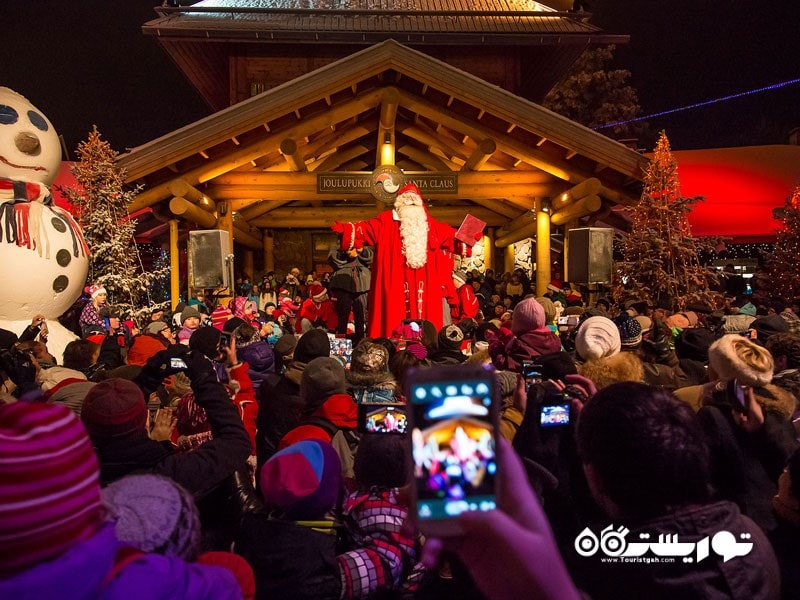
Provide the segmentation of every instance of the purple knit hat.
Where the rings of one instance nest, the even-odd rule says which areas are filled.
[[[23,571],[60,555],[96,534],[103,522],[98,460],[84,428],[74,413],[66,406],[38,403],[20,402],[0,405],[0,538],[0,579]]]

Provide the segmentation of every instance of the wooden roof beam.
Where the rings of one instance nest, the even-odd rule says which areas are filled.
[[[301,152],[298,147],[297,142],[292,138],[288,137],[280,142],[279,151],[286,161],[289,166],[291,171],[298,172],[307,171],[306,166]]]
[[[190,185],[196,185],[210,180],[271,152],[276,152],[279,148],[281,140],[287,137],[300,138],[357,115],[378,105],[381,97],[381,90],[374,90],[344,102],[320,114],[293,125],[264,139],[240,147],[231,153],[185,172],[182,176]],[[129,206],[129,211],[134,212],[160,201],[169,195],[168,185],[172,180],[154,186],[140,193]]]
[[[203,228],[214,228],[217,224],[217,217],[209,213],[182,197],[173,197],[169,203],[169,208],[171,213],[176,216],[192,222]]]
[[[397,149],[397,152],[406,156],[412,160],[422,165],[426,168],[435,171],[449,171],[458,170],[455,164],[440,158],[434,155],[429,152],[423,151],[411,145],[405,145]]]
[[[171,182],[168,188],[170,193],[175,197],[183,198],[205,210],[210,213],[216,212],[216,203],[203,192],[191,185],[184,179],[178,179]]]
[[[462,167],[462,171],[477,171],[488,161],[497,149],[496,143],[491,139],[484,139],[479,142],[476,149],[473,152]]]
[[[294,227],[327,227],[336,219],[345,222],[355,222],[374,218],[384,207],[366,206],[368,207],[342,207],[337,209],[335,215],[331,214],[330,218],[326,218],[326,214],[312,208],[283,208],[273,211],[268,215],[252,220],[251,225],[259,227],[281,228]],[[429,213],[436,219],[454,225],[460,225],[463,220],[465,212],[464,207],[459,206],[451,207],[435,207],[429,207]],[[499,226],[504,224],[509,220],[486,208],[476,207],[469,212],[491,226]]]
[[[591,214],[599,210],[602,206],[602,201],[598,195],[590,195],[582,198],[555,212],[551,216],[551,223],[555,225],[562,225],[572,220],[580,218]]]
[[[384,91],[381,103],[379,121],[379,126],[377,131],[376,152],[375,166],[395,165],[395,129],[396,119],[400,96],[397,89],[393,87],[386,87]]]
[[[541,186],[551,186],[546,189],[562,191],[564,187],[564,183],[540,171],[532,170],[484,170],[478,171],[458,172],[459,185],[487,185],[500,186],[530,184],[537,184]],[[215,186],[298,186],[298,188],[315,188],[318,174],[313,172],[301,173],[279,172],[236,171],[221,175],[209,183]],[[420,172],[416,171],[408,171],[405,175],[412,177]],[[497,189],[494,197],[502,197],[502,189]]]
[[[284,205],[293,202],[295,199],[278,199],[274,200],[252,200],[249,204],[236,211],[248,222],[255,218]]]
[[[556,196],[553,197],[551,204],[553,212],[559,211],[570,204],[584,197],[592,195],[597,195],[603,187],[599,179],[595,178],[589,178]]]
[[[356,145],[341,149],[335,153],[329,156],[318,164],[314,164],[314,172],[323,172],[335,170],[344,163],[354,159],[366,152],[368,152],[370,149],[362,145]]]
[[[400,131],[411,138],[431,148],[438,148],[446,156],[451,160],[457,158],[466,162],[468,156],[458,149],[448,143],[443,136],[437,133],[421,123],[411,124],[400,122],[397,126],[397,130]]]

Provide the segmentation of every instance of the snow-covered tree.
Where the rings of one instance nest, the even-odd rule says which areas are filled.
[[[773,253],[768,257],[768,264],[773,293],[777,297],[790,301],[800,296],[800,185],[794,189],[791,197],[787,198],[784,209],[782,227],[776,232],[776,241]]]
[[[640,201],[630,209],[632,220],[631,232],[623,236],[622,243],[623,260],[617,263],[617,283],[613,293],[619,300],[644,299],[668,301],[674,310],[682,310],[688,302],[701,301],[713,306],[718,298],[713,289],[718,280],[713,268],[702,265],[699,258],[700,253],[713,253],[717,238],[695,238],[691,234],[688,216],[696,202],[701,201],[701,197],[686,198],[680,195],[677,162],[671,152],[666,134],[662,132],[644,178],[644,187]]]
[[[91,252],[88,279],[88,283],[103,285],[107,290],[109,303],[118,307],[128,316],[138,320],[152,305],[149,293],[153,283],[164,277],[164,268],[149,272],[144,271],[134,237],[136,222],[128,213],[128,207],[139,191],[138,187],[132,190],[125,189],[125,172],[116,166],[115,159],[118,154],[94,127],[87,140],[80,143],[77,150],[78,160],[71,170],[79,186],[63,189],[69,201],[77,208],[76,218],[83,229],[84,235]]]

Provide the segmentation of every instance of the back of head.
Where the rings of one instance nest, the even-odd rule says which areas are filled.
[[[735,334],[726,334],[712,344],[709,349],[709,366],[717,377],[723,380],[728,381],[735,379],[741,384],[747,386],[761,387],[767,385],[772,379],[774,368],[774,361],[769,351],[742,336]]]
[[[318,357],[330,357],[330,342],[327,333],[321,329],[311,329],[303,334],[299,339],[296,347],[294,351],[294,359],[299,362],[308,363]]]
[[[512,313],[511,332],[518,336],[530,331],[540,329],[545,326],[545,309],[535,298],[531,297],[524,299],[517,304]]]
[[[282,511],[291,519],[310,520],[321,518],[337,504],[340,495],[341,483],[341,462],[336,452],[330,444],[319,440],[306,440],[291,445],[272,456],[263,466],[260,475],[260,489],[265,501],[270,505]]]
[[[669,393],[640,383],[625,382],[611,385],[599,392],[585,404],[578,424],[577,443],[582,462],[591,467],[599,480],[603,494],[615,504],[626,518],[648,518],[664,514],[672,508],[691,503],[701,503],[709,500],[709,456],[702,432],[690,407]]]
[[[713,332],[705,328],[689,328],[681,331],[675,339],[675,352],[680,359],[687,359],[705,363],[708,361],[708,351],[715,339]]]
[[[300,396],[306,406],[306,410],[311,412],[320,406],[332,395],[346,393],[347,387],[345,370],[341,362],[331,357],[318,357],[308,363],[302,373],[300,385]]]
[[[102,525],[103,515],[100,493],[98,460],[83,426],[69,408],[51,404],[20,402],[11,404],[0,404],[0,529],[0,580],[57,557],[76,545],[94,536]]]
[[[443,327],[438,334],[438,347],[443,350],[459,350],[464,338],[463,332],[457,325],[451,324]]]
[[[774,358],[782,357],[786,357],[786,369],[796,369],[800,368],[800,334],[792,333],[777,333],[774,335],[770,336],[765,345]]]
[[[145,552],[179,557],[189,561],[195,560],[199,552],[201,529],[198,512],[192,495],[172,479],[160,475],[142,474],[123,477],[103,489],[102,497],[115,523],[115,528],[118,539]]]
[[[359,443],[354,462],[354,471],[356,482],[361,489],[367,489],[374,486],[385,488],[399,488],[406,484],[408,471],[406,458],[407,454],[406,441],[404,435],[373,433],[363,434]]]
[[[189,339],[189,349],[199,352],[209,358],[214,359],[219,356],[219,346],[221,337],[221,333],[217,328],[213,327],[204,326],[199,328],[193,333]]]
[[[64,349],[63,356],[63,366],[75,370],[82,371],[93,365],[99,355],[100,345],[86,339],[77,339],[68,343]]]
[[[608,357],[620,352],[621,344],[619,329],[611,320],[603,316],[592,316],[582,322],[577,329],[575,340],[575,348],[581,358],[585,360],[596,359]]]
[[[146,435],[147,407],[141,389],[131,381],[119,378],[109,378],[95,385],[86,395],[81,412],[81,419],[92,440],[135,439]]]

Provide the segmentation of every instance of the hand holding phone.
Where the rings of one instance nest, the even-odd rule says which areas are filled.
[[[496,378],[494,368],[475,365],[448,366],[411,370],[406,383],[406,396],[410,404],[409,416],[412,423],[411,445],[413,473],[412,514],[423,532],[430,535],[447,536],[461,534],[456,516],[468,511],[487,511],[496,507],[495,487],[497,471],[497,452],[496,445],[498,410]]]
[[[525,383],[525,387],[526,391],[530,389],[531,386],[541,383],[542,379],[542,369],[541,365],[534,361],[527,360],[522,363],[521,373]]]

